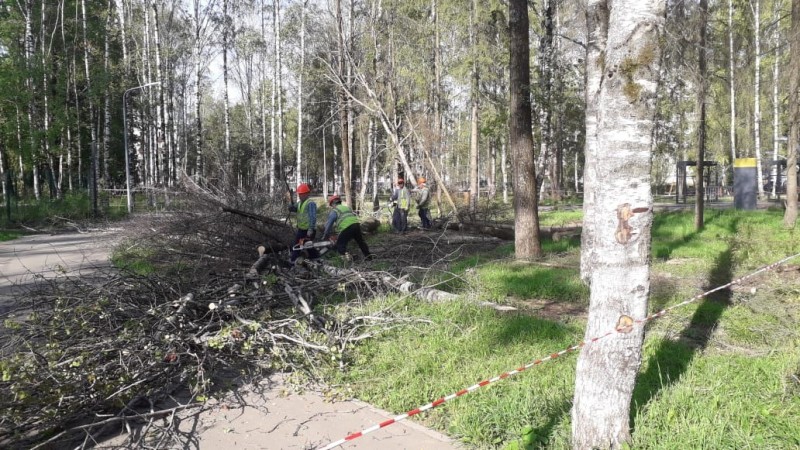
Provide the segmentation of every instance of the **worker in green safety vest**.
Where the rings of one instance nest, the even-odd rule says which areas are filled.
[[[398,178],[397,183],[397,187],[391,195],[390,200],[395,208],[392,220],[392,225],[396,233],[404,233],[407,231],[408,221],[408,214],[411,204],[411,193],[405,186],[404,178]]]
[[[307,240],[313,240],[316,232],[316,220],[317,206],[315,202],[309,199],[311,190],[309,185],[304,182],[297,186],[298,202],[289,204],[289,211],[297,213],[296,222],[297,229],[293,245],[298,244],[302,244]],[[293,264],[301,254],[301,250],[292,250],[290,260]],[[318,251],[312,248],[307,250],[309,258],[314,259],[320,256]]]
[[[339,254],[344,256],[348,255],[347,250],[347,246],[350,240],[355,240],[366,260],[371,260],[372,256],[362,233],[360,223],[358,218],[350,207],[342,203],[341,198],[335,194],[328,198],[328,202],[331,209],[325,228],[323,235],[323,240],[331,238],[334,232],[339,236],[335,238],[336,249]]]

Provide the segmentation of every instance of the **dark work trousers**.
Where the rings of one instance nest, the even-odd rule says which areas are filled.
[[[301,239],[305,239],[307,236],[307,230],[298,229],[295,235],[295,239],[291,246],[297,245]],[[319,258],[319,253],[317,249],[310,249],[306,250],[308,258],[313,259]],[[301,252],[300,250],[292,250],[290,258],[290,261],[293,262],[300,256]]]
[[[336,250],[340,255],[344,255],[347,250],[347,246],[350,240],[355,240],[365,258],[369,256],[370,252],[362,233],[361,228],[359,223],[354,223],[343,230],[338,236],[336,243]]]
[[[396,232],[403,232],[407,231],[408,217],[408,210],[396,207],[393,213],[393,218],[392,223],[393,227]]]
[[[432,224],[430,217],[430,209],[426,207],[418,207],[418,214],[420,218],[422,228],[427,229],[431,228]]]

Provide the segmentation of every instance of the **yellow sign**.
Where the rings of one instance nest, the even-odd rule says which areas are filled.
[[[753,168],[757,167],[756,158],[738,158],[734,160],[734,168]]]

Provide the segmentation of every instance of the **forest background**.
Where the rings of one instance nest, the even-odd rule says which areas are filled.
[[[287,183],[308,182],[324,193],[341,192],[352,205],[377,200],[376,193],[389,188],[396,177],[439,179],[451,190],[469,192],[470,210],[477,206],[477,191],[508,200],[510,186],[508,144],[508,49],[507,6],[500,1],[464,2],[442,0],[230,1],[229,0],[0,2],[0,163],[4,200],[12,196],[58,198],[71,192],[91,192],[96,179],[99,191],[126,188],[125,154],[129,155],[131,187],[138,190],[176,187],[184,173],[203,185],[230,192],[284,193]],[[750,156],[758,159],[759,194],[774,194],[774,165],[786,152],[789,0],[711,1],[705,16],[695,1],[668,1],[652,176],[655,194],[673,194],[676,162],[696,159],[699,107],[696,99],[700,73],[697,55],[699,30],[704,23],[708,30],[706,50],[708,88],[705,159],[719,164],[714,174],[722,195],[732,183],[732,160]],[[536,179],[544,200],[559,200],[583,191],[585,10],[584,1],[529,1]]]

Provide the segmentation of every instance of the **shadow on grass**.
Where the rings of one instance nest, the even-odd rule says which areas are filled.
[[[688,244],[700,234],[694,229],[693,216],[683,212],[671,212],[669,213],[661,213],[654,216],[653,230],[652,234],[654,242],[664,240],[657,245],[653,247],[653,258],[670,259],[674,251],[679,248]],[[667,230],[671,226],[677,226],[684,221],[683,227],[691,227],[692,231],[682,236],[669,240],[663,237],[665,234],[669,234]],[[725,211],[716,211],[705,214],[704,223],[706,227],[712,223],[721,219]],[[732,220],[727,227],[731,234],[735,234],[738,227],[738,220]]]
[[[689,324],[681,333],[677,341],[664,338],[653,356],[649,359],[647,370],[639,375],[633,394],[634,407],[631,411],[631,428],[635,430],[635,419],[637,415],[658,392],[665,387],[678,381],[687,370],[696,353],[706,348],[724,310],[730,305],[731,290],[727,288],[706,296],[695,312]],[[709,275],[709,285],[708,289],[729,283],[732,279],[732,250],[730,247],[716,258],[714,267]]]

